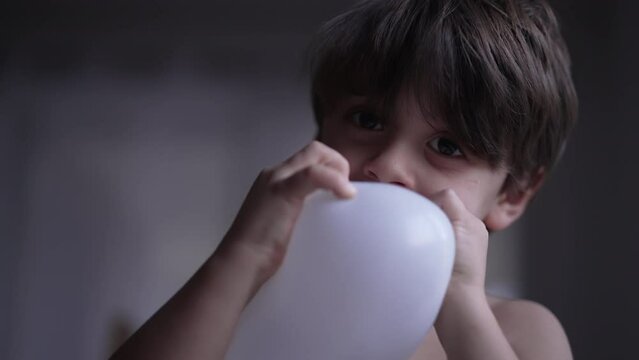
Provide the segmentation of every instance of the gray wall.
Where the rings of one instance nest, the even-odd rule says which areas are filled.
[[[0,235],[0,284],[2,288],[0,292],[0,331],[0,357],[6,357],[10,342],[14,304],[17,300],[15,295],[20,285],[17,279],[19,275],[18,269],[21,241],[24,237],[25,224],[23,222],[25,210],[25,200],[26,190],[23,183],[26,176],[25,169],[27,163],[25,147],[25,127],[17,117],[10,116],[0,101]]]
[[[17,4],[1,11],[0,66],[0,282],[0,359],[102,359],[174,293],[212,251],[235,214],[257,171],[282,159],[312,139],[313,127],[301,54],[319,24],[346,7],[351,1],[189,1],[179,4],[164,0],[151,3],[140,1],[110,1],[101,5],[72,1],[40,1],[27,8]],[[556,1],[575,62],[575,75],[582,102],[582,121],[564,159],[527,216],[513,228],[494,237],[490,250],[489,287],[498,294],[529,296],[549,306],[565,325],[579,358],[629,358],[629,348],[613,345],[632,334],[625,331],[636,318],[628,273],[637,273],[633,201],[637,200],[631,146],[635,127],[636,61],[625,51],[637,32],[630,31],[632,5],[611,2],[604,8],[588,8],[583,1]]]
[[[605,1],[553,1],[562,16],[565,36],[573,56],[575,80],[580,97],[580,123],[562,162],[537,201],[529,211],[526,225],[525,270],[526,295],[551,307],[562,321],[570,337],[577,359],[636,359],[636,325],[639,321],[639,290],[636,277],[639,273],[639,228],[637,204],[639,200],[639,164],[635,147],[639,130],[639,113],[637,105],[639,98],[639,51],[637,47],[639,2],[633,1]]]
[[[313,138],[313,127],[301,57],[312,29],[331,14],[330,5],[318,9],[290,2],[273,7],[255,2],[201,3],[120,2],[98,5],[64,2],[3,10],[1,63],[0,136],[2,175],[0,179],[1,248],[0,359],[102,359],[174,293],[216,247],[258,170],[280,160]],[[283,10],[287,7],[303,16],[304,21]],[[247,5],[260,11],[248,17]]]

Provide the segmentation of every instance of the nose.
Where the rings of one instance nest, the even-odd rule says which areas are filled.
[[[409,153],[408,149],[403,149],[401,144],[390,144],[374,154],[364,163],[363,170],[365,177],[370,181],[375,181],[389,183],[405,187],[414,190],[415,184],[414,172],[412,170]]]

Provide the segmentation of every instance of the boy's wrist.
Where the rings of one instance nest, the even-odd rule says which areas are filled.
[[[238,239],[233,239],[225,237],[218,248],[209,260],[209,262],[214,263],[214,268],[222,266],[231,269],[236,269],[240,272],[236,275],[245,277],[244,281],[251,280],[253,293],[257,291],[277,270],[281,264],[281,255],[274,254],[274,251],[263,249],[244,243]]]
[[[459,281],[451,280],[447,289],[444,301],[444,305],[451,302],[458,305],[462,303],[472,302],[476,303],[481,302],[487,302],[487,299],[484,287],[476,284],[471,284]]]
[[[470,337],[476,336],[475,332],[482,330],[486,324],[485,319],[492,317],[492,313],[484,289],[480,287],[459,282],[451,282],[448,288],[440,311],[434,325],[443,347],[449,359],[466,358],[463,354],[465,348],[469,346]]]
[[[483,276],[478,276],[477,274],[473,274],[473,276],[464,276],[457,274],[454,272],[450,279],[449,284],[447,290],[447,294],[451,292],[454,293],[463,293],[467,295],[485,295],[485,281]]]
[[[488,308],[488,300],[484,289],[477,286],[467,284],[459,282],[451,281],[448,287],[438,316],[434,325],[440,331],[446,329],[455,328],[456,324],[460,324],[467,320],[469,315]]]

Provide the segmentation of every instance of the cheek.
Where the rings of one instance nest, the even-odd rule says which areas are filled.
[[[458,194],[467,208],[472,214],[481,219],[484,219],[495,204],[501,188],[501,183],[496,179],[474,179],[471,181],[467,181],[465,187],[458,192]]]
[[[468,211],[474,215],[479,218],[484,218],[486,211],[485,207],[482,203],[481,199],[484,194],[480,193],[476,188],[472,189],[468,188],[464,188],[456,192],[466,207]]]

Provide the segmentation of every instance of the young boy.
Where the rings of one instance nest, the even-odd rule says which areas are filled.
[[[234,222],[218,248],[189,282],[112,357],[119,359],[223,359],[242,309],[285,260],[287,245],[306,196],[318,189],[330,190],[342,199],[357,196],[349,180],[378,181],[404,186],[427,197],[440,205],[454,226],[457,250],[451,279],[438,320],[412,359],[571,359],[570,347],[560,324],[550,312],[536,303],[495,298],[485,294],[484,283],[489,232],[504,229],[520,216],[561,153],[576,118],[576,96],[570,76],[569,59],[552,10],[541,0],[391,0],[365,2],[323,26],[314,47],[312,95],[318,130],[317,139],[283,163],[260,173]]]

